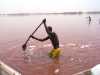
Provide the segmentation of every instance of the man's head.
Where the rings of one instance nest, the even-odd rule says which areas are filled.
[[[48,31],[52,32],[52,27],[50,26],[46,27],[48,28]]]

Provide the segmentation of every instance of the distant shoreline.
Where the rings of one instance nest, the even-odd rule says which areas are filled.
[[[66,15],[74,15],[78,14],[76,15],[87,14],[100,14],[100,11],[96,11],[84,12],[78,11],[80,12],[62,12],[58,13],[60,12],[56,13],[5,13],[7,14],[3,13],[5,14],[0,14],[0,16],[20,16],[33,15],[61,15],[59,14]]]

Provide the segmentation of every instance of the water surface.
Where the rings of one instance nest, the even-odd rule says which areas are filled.
[[[85,15],[42,15],[24,16],[0,16],[0,56],[1,60],[2,60],[19,71],[22,72],[23,75],[34,75],[32,74],[39,75],[55,75],[56,73],[56,71],[58,75],[71,75],[80,71],[82,71],[90,68],[100,63],[99,54],[100,56],[100,50],[99,52],[100,46],[100,21],[100,15],[89,15],[83,14]],[[35,46],[34,49],[35,54],[32,57],[31,62],[26,62],[27,58],[25,59],[24,60],[23,52],[21,48],[22,44],[25,42],[28,37],[35,29],[41,22],[44,19],[42,18],[46,18],[47,19],[47,23],[48,27],[49,25],[53,27],[53,31],[57,33],[60,41],[60,47],[62,51],[62,54],[60,58],[55,60],[56,59],[51,59],[47,56],[48,52],[53,48],[50,45],[51,42],[49,40],[42,43],[31,39],[29,43],[30,44],[33,46]],[[43,24],[34,35],[35,36],[39,38],[42,38],[47,36]],[[89,24],[88,16],[91,16],[91,23]]]

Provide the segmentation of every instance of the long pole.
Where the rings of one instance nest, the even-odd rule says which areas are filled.
[[[27,44],[30,39],[30,36],[28,38],[22,46],[23,50],[25,51]],[[42,24],[44,22],[41,22],[37,28],[36,27],[35,31],[32,32],[34,33],[30,34],[33,35]]]

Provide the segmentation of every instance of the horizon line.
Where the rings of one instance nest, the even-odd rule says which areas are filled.
[[[27,12],[22,12],[10,13],[0,13],[0,15],[40,15],[53,14],[100,14],[100,11],[84,11],[86,12],[82,11],[68,11],[66,12],[38,12],[34,13],[33,11],[33,13]]]

